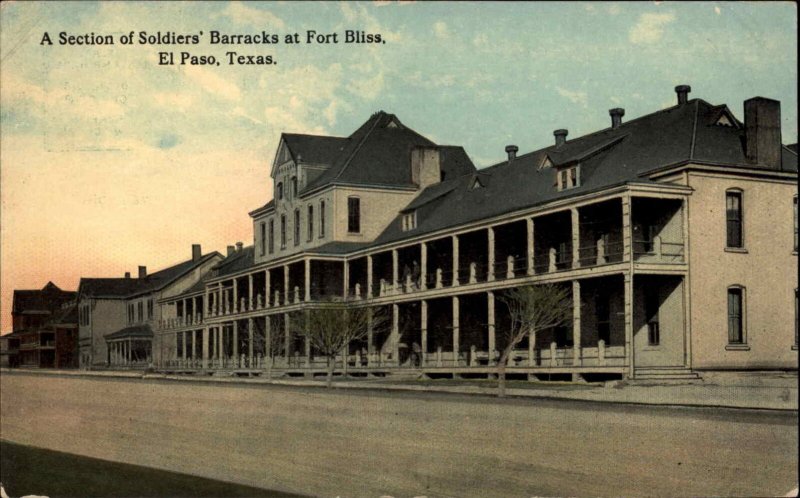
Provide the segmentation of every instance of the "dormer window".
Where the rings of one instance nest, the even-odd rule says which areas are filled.
[[[726,114],[722,114],[716,122],[717,127],[718,126],[722,126],[731,127],[734,125],[733,124]]]
[[[477,178],[475,178],[471,186],[471,190],[479,189],[484,187],[483,183]]]
[[[277,196],[276,196],[278,200],[282,200],[283,198],[283,183],[279,181],[276,187]]]
[[[404,214],[402,218],[402,229],[404,232],[417,228],[417,220],[416,211],[412,211],[414,212]]]
[[[574,166],[557,170],[557,186],[559,191],[565,190],[577,187],[580,185],[580,168],[579,164]]]

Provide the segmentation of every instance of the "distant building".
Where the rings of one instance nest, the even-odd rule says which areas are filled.
[[[15,290],[12,304],[13,332],[3,338],[8,352],[6,355],[9,366],[16,366],[32,368],[73,368],[77,366],[77,324],[75,310],[76,291],[63,291],[51,282],[40,290]]]
[[[137,279],[127,274],[122,278],[82,278],[78,292],[78,309],[80,364],[81,368],[109,367],[141,368],[154,361],[158,361],[163,354],[173,354],[164,348],[175,347],[160,343],[154,333],[154,324],[161,320],[162,308],[156,304],[161,298],[180,293],[198,282],[223,257],[217,252],[202,255],[200,245],[192,245],[192,258],[152,274],[147,273],[146,267],[140,265]]]
[[[360,306],[383,307],[391,316],[391,326],[370,333],[338,358],[351,372],[380,374],[405,369],[429,375],[491,375],[509,325],[509,314],[500,299],[507,288],[553,282],[571,290],[573,320],[568,326],[535,331],[514,350],[508,372],[522,376],[620,376],[628,378],[679,378],[710,369],[797,369],[797,259],[798,237],[796,145],[781,144],[780,102],[760,97],[745,100],[743,121],[726,106],[688,98],[690,87],[680,85],[673,106],[624,122],[624,109],[611,109],[609,127],[570,140],[566,129],[555,130],[552,145],[522,154],[509,144],[504,161],[477,171],[462,148],[438,145],[407,127],[394,115],[379,111],[348,137],[283,134],[270,169],[275,197],[252,213],[255,245],[234,250],[198,285],[163,302],[179,311],[159,329],[166,336],[173,334],[174,357],[164,356],[162,366],[189,369],[253,370],[263,352],[282,373],[302,375],[325,371],[325,360],[288,325],[327,298],[347,299]]]

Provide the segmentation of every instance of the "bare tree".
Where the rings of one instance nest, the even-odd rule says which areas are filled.
[[[506,368],[512,352],[516,345],[532,332],[561,326],[571,321],[572,299],[570,289],[556,284],[544,284],[512,288],[499,298],[508,308],[510,317],[510,324],[506,332],[507,343],[497,364],[498,386],[498,397],[504,397],[506,388]]]
[[[314,349],[327,358],[327,369],[326,386],[330,388],[335,367],[336,356],[344,350],[352,342],[364,339],[368,334],[370,327],[377,328],[386,321],[385,312],[379,308],[369,308],[365,306],[359,306],[354,302],[343,300],[332,300],[315,305],[303,313],[304,319],[293,320],[291,326],[296,333],[307,338]]]
[[[254,349],[263,352],[263,366],[267,371],[267,378],[272,379],[272,369],[274,365],[274,360],[276,356],[280,355],[284,346],[285,342],[283,330],[273,330],[270,326],[270,333],[266,332],[266,323],[256,320],[254,323],[254,332],[253,336],[254,344]]]

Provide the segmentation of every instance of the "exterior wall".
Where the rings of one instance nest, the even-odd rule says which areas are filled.
[[[377,238],[402,209],[417,195],[417,191],[384,190],[365,188],[336,188],[334,192],[333,215],[331,220],[333,224],[333,235],[336,241],[359,242],[368,242]],[[357,234],[348,233],[348,199],[352,196],[360,198],[360,210],[361,216],[360,225],[361,231]]]
[[[684,286],[681,279],[674,277],[648,276],[635,276],[634,281],[633,321],[634,347],[634,364],[635,368],[685,366],[685,349]],[[660,338],[658,345],[650,345],[648,335],[649,330],[646,318],[645,301],[646,292],[654,292],[659,304],[658,315]]]
[[[79,338],[81,357],[81,367],[105,366],[107,362],[107,348],[104,336],[127,326],[127,318],[126,301],[106,299],[90,299],[90,312],[89,325],[79,325]],[[87,298],[80,299],[79,306],[87,303]],[[88,364],[84,361],[87,355],[90,359]]]
[[[792,203],[797,191],[795,181],[759,179],[690,171],[687,182],[694,190],[689,201],[691,304],[691,326],[693,369],[734,369],[797,368],[798,360],[794,335],[794,290],[797,285],[797,255],[793,252]],[[727,288],[733,284],[745,287],[744,313],[746,349],[734,350],[728,348],[727,311]],[[744,252],[726,251],[725,191],[732,187],[743,191],[743,214]]]

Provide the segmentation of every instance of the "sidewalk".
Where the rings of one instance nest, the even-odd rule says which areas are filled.
[[[509,381],[506,396],[515,397],[580,400],[598,402],[677,406],[714,407],[798,411],[798,378],[796,372],[713,372],[702,374],[702,379],[687,381],[615,381],[603,383],[535,382]],[[434,392],[496,396],[496,380],[403,380],[388,378],[337,379],[333,383],[334,389],[358,389],[394,391]],[[18,372],[27,374],[113,377],[219,383],[257,384],[325,388],[324,378],[310,379],[281,379],[151,374],[127,371],[32,370],[1,369],[2,374]]]

